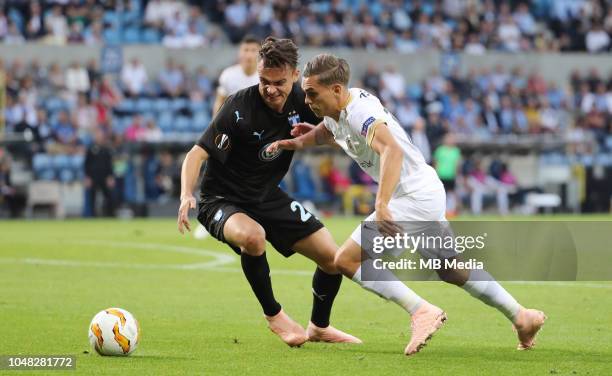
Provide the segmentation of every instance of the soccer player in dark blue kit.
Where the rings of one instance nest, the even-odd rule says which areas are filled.
[[[181,202],[178,215],[178,231],[190,230],[188,211],[196,208],[196,200],[192,193],[203,162],[207,163],[201,186],[200,202],[198,208],[198,219],[212,236],[230,246],[241,258],[242,269],[262,308],[270,329],[290,346],[298,346],[307,341],[362,343],[359,339],[329,325],[332,305],[340,287],[342,276],[334,265],[334,256],[338,247],[328,231],[318,219],[280,189],[278,185],[288,170],[293,156],[293,151],[266,152],[267,147],[273,142],[291,137],[292,126],[303,122],[317,124],[321,121],[305,103],[305,94],[296,82],[299,78],[297,46],[290,40],[268,37],[262,45],[258,58],[259,84],[240,91],[228,98],[197,143],[187,154],[182,166],[181,183]],[[265,249],[267,239],[286,258],[297,252],[313,260],[317,265],[313,278],[313,307],[310,322],[306,330],[288,316],[274,297]]]

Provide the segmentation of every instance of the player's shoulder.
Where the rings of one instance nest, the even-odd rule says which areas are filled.
[[[225,102],[226,103],[231,105],[235,107],[251,108],[253,104],[253,101],[256,95],[259,95],[258,89],[258,85],[253,85],[240,90],[230,95],[229,95]]]
[[[374,115],[375,112],[382,109],[382,105],[377,97],[363,89],[359,88],[350,88],[349,91],[351,99],[346,109],[349,120],[352,118],[360,118],[367,114]]]

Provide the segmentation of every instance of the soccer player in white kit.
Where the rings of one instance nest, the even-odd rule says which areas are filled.
[[[267,149],[272,152],[277,149],[297,150],[321,144],[338,145],[361,166],[363,170],[379,183],[374,212],[365,221],[377,221],[380,231],[385,234],[392,234],[399,230],[394,221],[445,221],[445,190],[435,171],[427,164],[419,151],[412,143],[393,115],[386,110],[375,96],[361,89],[348,87],[350,69],[346,60],[327,54],[321,54],[309,61],[304,69],[302,87],[306,94],[306,102],[316,115],[325,118],[319,125],[300,124],[294,128],[292,135],[297,138],[277,141]],[[443,310],[429,303],[396,278],[388,278],[392,273],[372,281],[362,280],[361,253],[361,227],[359,225],[338,251],[335,258],[336,267],[345,275],[366,289],[396,303],[411,315],[412,336],[403,353],[410,355],[419,351],[447,319]],[[547,317],[541,311],[523,308],[507,291],[484,270],[447,270],[439,273],[442,280],[457,285],[479,300],[497,309],[511,321],[518,335],[518,350],[528,349],[534,346],[536,335]]]
[[[213,116],[217,113],[219,109],[229,95],[233,94],[238,91],[248,87],[259,83],[259,77],[257,71],[257,57],[260,47],[260,43],[258,39],[247,35],[240,43],[238,53],[238,64],[233,65],[224,69],[219,78],[219,84],[213,108]]]

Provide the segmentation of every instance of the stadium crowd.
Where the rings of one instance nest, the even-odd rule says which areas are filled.
[[[4,43],[13,44],[35,41],[53,44],[160,43],[168,47],[192,48],[238,42],[248,33],[263,37],[269,35],[292,38],[300,45],[379,49],[391,49],[406,53],[429,49],[480,54],[488,50],[515,52],[542,51],[585,51],[596,53],[609,51],[611,47],[612,23],[612,7],[606,0],[508,0],[384,0],[378,1],[344,0],[318,1],[244,0],[217,0],[195,1],[159,0],[96,1],[92,0],[45,0],[28,2],[9,0],[3,2],[0,17],[0,38]]]
[[[122,72],[115,76],[101,74],[94,60],[82,65],[77,61],[64,68],[55,63],[44,67],[35,60],[27,62],[17,60],[1,64],[6,80],[5,133],[22,133],[31,141],[16,152],[28,155],[37,178],[73,181],[87,176],[84,157],[98,143],[112,146],[113,181],[103,179],[105,185],[119,191],[116,203],[165,199],[176,193],[176,182],[178,177],[177,158],[169,153],[153,153],[145,147],[139,166],[132,165],[129,150],[135,143],[153,144],[183,135],[182,142],[192,143],[208,124],[213,100],[214,79],[203,67],[191,72],[178,62],[169,58],[164,69],[156,75],[149,72],[137,58],[125,63]],[[481,167],[478,160],[461,157],[461,153],[454,150],[457,139],[488,140],[504,135],[553,135],[568,142],[568,153],[587,154],[609,151],[612,119],[612,76],[606,77],[595,68],[573,72],[564,88],[547,82],[536,72],[524,72],[520,66],[507,71],[501,65],[461,74],[455,70],[445,77],[435,69],[423,82],[407,83],[392,65],[380,67],[371,64],[362,77],[357,77],[353,85],[363,87],[379,96],[409,134],[429,162],[437,166],[443,180],[460,180],[466,192],[499,192],[500,185],[492,185],[489,176],[513,185],[510,172],[500,172],[500,160],[495,167]],[[336,170],[329,161],[323,161],[319,171],[309,171],[309,167],[298,169],[317,178],[293,176],[291,189],[304,198],[335,203],[347,212],[360,207],[367,212],[367,191],[349,189],[354,184],[370,187],[374,185],[353,166],[347,171]],[[41,156],[74,156],[75,162],[61,162],[78,169],[66,170]],[[136,197],[137,175],[144,180],[144,197]],[[470,206],[473,212],[480,212],[479,198],[472,198]],[[507,212],[507,199],[497,201],[501,212]],[[7,186],[7,162],[3,162]]]

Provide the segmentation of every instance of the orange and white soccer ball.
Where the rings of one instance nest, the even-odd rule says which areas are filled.
[[[131,313],[121,308],[108,308],[95,315],[91,322],[88,335],[90,344],[95,351],[101,355],[120,356],[126,356],[132,353],[137,347],[141,336],[139,323]]]

